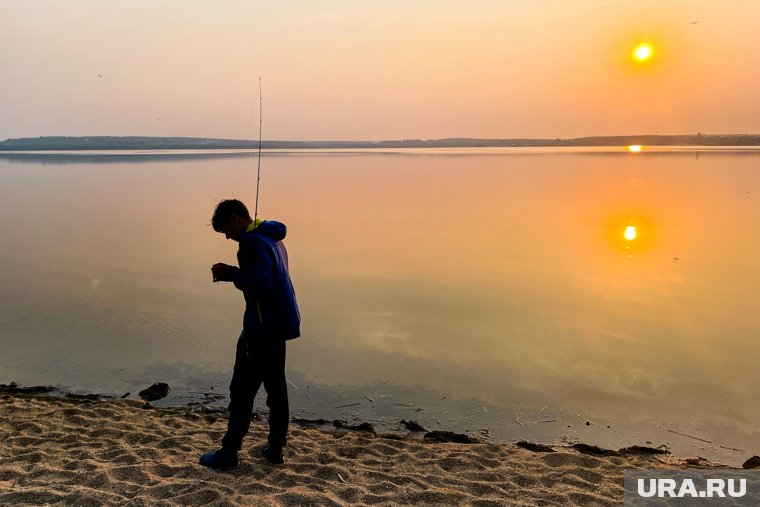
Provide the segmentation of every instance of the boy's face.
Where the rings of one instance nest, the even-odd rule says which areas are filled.
[[[246,231],[247,225],[243,219],[236,215],[231,215],[230,220],[225,224],[220,226],[221,233],[225,234],[226,239],[231,239],[239,243]]]

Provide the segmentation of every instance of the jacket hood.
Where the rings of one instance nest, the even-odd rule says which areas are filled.
[[[265,220],[253,230],[257,233],[265,235],[275,241],[282,241],[285,237],[287,232],[287,228],[284,223],[270,220]]]

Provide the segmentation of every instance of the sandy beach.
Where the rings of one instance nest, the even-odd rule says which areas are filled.
[[[260,505],[283,506],[310,505],[608,505],[623,504],[623,470],[632,468],[719,467],[699,459],[679,459],[666,455],[648,455],[634,449],[601,454],[599,448],[539,448],[530,450],[511,444],[433,442],[422,438],[408,438],[347,429],[329,431],[292,424],[284,465],[272,466],[257,453],[266,436],[265,421],[255,420],[240,457],[240,468],[223,474],[198,465],[199,454],[215,449],[226,427],[225,414],[196,412],[186,409],[156,409],[136,400],[71,398],[3,392],[0,407],[0,505]]]

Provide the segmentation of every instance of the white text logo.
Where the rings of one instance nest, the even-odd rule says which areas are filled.
[[[699,498],[734,497],[733,498],[743,497],[746,493],[746,479],[706,479],[706,488],[703,490],[698,490],[693,480],[688,478],[681,480],[679,486],[679,481],[672,479],[644,479],[638,478],[638,492],[639,496],[647,498],[652,497],[663,497],[682,498],[686,497]]]

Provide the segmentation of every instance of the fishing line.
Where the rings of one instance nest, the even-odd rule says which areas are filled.
[[[224,198],[236,198],[236,193],[239,181],[239,174],[240,168],[245,162],[246,157],[242,155],[234,172],[232,179],[232,192]],[[261,108],[262,102],[261,77],[259,77],[259,129],[258,157],[257,168],[257,179],[260,169],[261,145],[261,129],[262,117]],[[255,105],[255,101],[252,101],[250,107],[249,116],[245,131],[244,140],[248,140],[252,121],[254,116]],[[258,191],[259,185],[257,180],[256,199],[258,202]]]
[[[263,122],[262,109],[262,78],[259,76],[259,136],[258,147],[257,176],[255,202],[254,224],[258,215],[258,201],[260,181],[261,154],[262,146],[262,126]],[[231,198],[236,198],[236,193],[239,181],[239,173],[241,165],[245,162],[245,156],[242,156],[233,174],[232,181],[232,192],[227,196],[223,196],[224,199]],[[255,108],[255,101],[252,101],[249,114],[249,118],[246,127],[244,139],[248,139]],[[218,254],[224,241],[220,238],[217,244],[217,254]]]
[[[260,181],[261,155],[262,151],[262,130],[263,120],[262,107],[263,101],[262,82],[262,78],[259,76],[259,135],[257,151],[257,173],[255,198],[254,223],[258,217],[258,208]],[[244,139],[248,139],[255,106],[255,101],[251,106]],[[232,194],[233,198],[239,182],[238,171],[240,167],[238,166],[234,175],[233,180],[234,186]],[[244,163],[244,158],[240,160]]]

